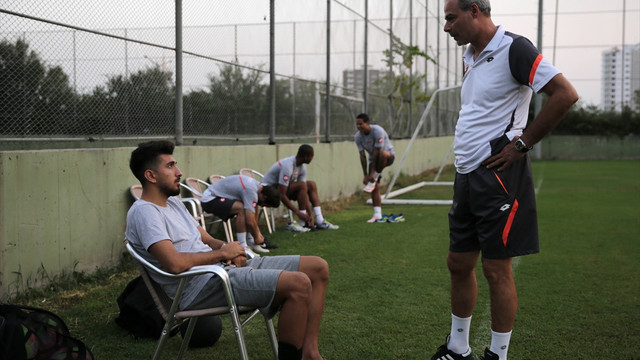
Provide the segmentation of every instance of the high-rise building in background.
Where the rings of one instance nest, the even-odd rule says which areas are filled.
[[[353,93],[356,96],[362,98],[363,95],[362,92],[364,88],[365,71],[363,67],[360,69],[351,69],[343,71],[343,84],[344,88],[348,89],[347,91],[354,89],[358,91]],[[369,88],[377,80],[388,76],[388,70],[381,69],[375,69],[369,68],[368,72],[368,83]]]
[[[640,90],[640,42],[639,44],[624,46],[621,51],[618,47],[602,52],[602,76],[601,99],[601,108],[606,111],[621,111],[623,106],[627,106],[636,111],[640,111],[640,108],[635,100],[635,93]]]

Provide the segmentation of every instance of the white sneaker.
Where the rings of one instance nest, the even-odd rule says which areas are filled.
[[[310,229],[302,226],[295,222],[289,222],[286,227],[286,230],[294,232],[298,232],[301,233],[310,231]]]
[[[367,223],[374,223],[379,222],[377,221],[381,219],[381,217],[377,216],[374,215],[371,219],[367,220]]]
[[[268,253],[271,251],[269,250],[264,248],[260,245],[254,244],[256,245],[251,246],[251,250],[258,253]]]
[[[260,255],[255,253],[251,248],[252,247],[247,246],[245,247],[244,248],[248,259],[251,259],[256,257],[260,257]]]
[[[370,182],[365,186],[363,190],[366,192],[371,193],[375,188],[376,184],[375,180],[374,182]]]
[[[316,229],[325,230],[335,230],[339,229],[339,226],[337,225],[332,224],[325,220],[324,222],[320,224],[316,224]]]

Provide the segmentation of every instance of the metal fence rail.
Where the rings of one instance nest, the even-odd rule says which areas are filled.
[[[238,2],[231,0],[211,2],[178,0],[171,2],[116,0],[100,5],[58,0],[36,3],[26,0],[15,0],[0,7],[0,139],[28,149],[33,141],[66,140],[79,147],[95,141],[160,137],[194,143],[198,141],[272,142],[293,139],[328,141],[351,139],[355,132],[354,119],[357,113],[366,112],[395,138],[410,137],[433,89],[459,79],[457,64],[435,63],[436,58],[416,56],[411,65],[402,64],[401,55],[410,46],[426,49],[440,33],[438,15],[428,9],[430,1],[355,1],[318,0],[301,3],[295,0]],[[450,53],[445,59],[453,61],[461,50],[452,46],[436,51]],[[424,136],[447,135],[452,129],[432,129],[423,131]]]

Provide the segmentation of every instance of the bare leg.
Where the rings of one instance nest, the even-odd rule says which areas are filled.
[[[449,252],[447,262],[451,278],[451,305],[452,313],[457,316],[462,318],[466,318],[472,315],[476,303],[478,292],[475,269],[475,265],[479,256],[479,252],[465,252],[463,253]]]
[[[508,332],[512,330],[517,311],[518,303],[518,299],[512,269],[512,258],[502,259],[488,259],[482,258],[484,274],[489,284],[490,291],[491,307],[492,329],[497,332]]]
[[[314,359],[318,360],[322,359],[319,352],[318,343],[319,330],[324,308],[326,291],[329,279],[329,267],[326,261],[318,257],[310,257],[302,256],[300,262],[299,271],[306,274],[312,282],[312,288],[311,299],[308,314],[306,332],[305,331],[302,359]]]

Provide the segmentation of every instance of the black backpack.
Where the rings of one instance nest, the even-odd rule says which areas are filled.
[[[117,303],[120,310],[119,316],[115,320],[116,324],[127,330],[137,338],[151,338],[158,339],[166,322],[159,312],[150,293],[145,284],[143,279],[139,276],[131,281],[117,299]],[[171,336],[176,334],[178,330],[174,330],[171,334]]]
[[[0,352],[6,359],[17,360],[47,360],[51,359],[64,360],[94,360],[93,354],[82,341],[71,336],[65,323],[59,316],[49,311],[34,307],[18,305],[0,304]]]

